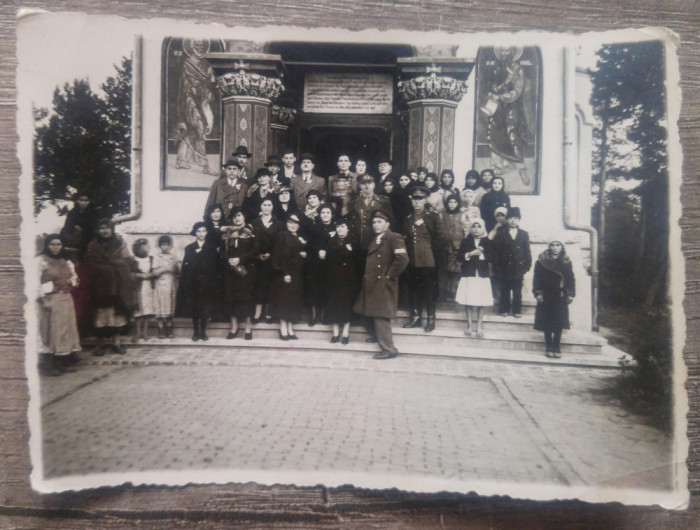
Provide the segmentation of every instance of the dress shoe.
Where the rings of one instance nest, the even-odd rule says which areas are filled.
[[[294,334],[290,334],[289,336],[288,334],[288,339],[291,340],[298,340],[298,337]]]
[[[375,354],[373,357],[373,359],[381,360],[390,359],[397,357],[397,355],[398,354],[387,351],[384,350],[379,353]]]
[[[244,340],[252,340],[252,332],[246,332],[244,336]]]
[[[200,340],[200,336],[199,333],[195,332],[192,337],[192,341],[198,341]]]
[[[309,327],[311,327],[315,326],[317,320],[315,315],[311,317],[308,322]]]
[[[275,321],[274,320],[272,317],[268,316],[266,316],[264,320],[266,324],[271,324]]]
[[[378,339],[376,337],[372,336],[368,337],[365,340],[366,343],[377,343],[378,341]]]
[[[114,345],[113,348],[114,352],[118,354],[122,355],[126,354],[126,349],[123,345],[119,344],[120,345]]]
[[[427,323],[425,328],[425,332],[431,332],[435,330],[435,317],[433,316],[429,316],[427,320]]]
[[[281,330],[279,333],[279,336],[280,340],[284,341],[288,341],[289,340],[289,336],[285,334],[282,334]]]
[[[101,357],[105,355],[105,351],[103,346],[101,345],[97,345],[92,351],[92,355],[94,356]]]
[[[347,345],[349,342],[349,337],[342,337],[340,341],[342,345]]]
[[[330,343],[338,343],[340,341],[340,337],[338,336],[334,336],[330,339]]]
[[[204,341],[208,341],[209,339],[209,338],[205,332],[200,332],[200,340]]]
[[[251,320],[252,324],[255,325],[259,323],[261,319],[260,317],[256,317]]]
[[[175,336],[173,329],[173,326],[166,326],[166,330],[165,333],[167,338],[174,338]]]
[[[234,339],[237,337],[239,330],[235,331],[237,332],[229,332],[226,337],[226,339]]]
[[[421,316],[414,312],[413,315],[409,321],[403,325],[403,328],[417,328],[422,327],[422,320]]]

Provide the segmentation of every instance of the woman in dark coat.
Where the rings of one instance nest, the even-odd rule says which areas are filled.
[[[309,253],[304,265],[304,304],[310,306],[310,313],[309,326],[314,326],[321,316],[325,305],[327,267],[326,262],[326,251],[329,240],[335,234],[334,211],[332,206],[327,203],[319,204],[317,209],[318,215],[312,220],[304,216],[301,219],[300,229],[302,236],[307,240]]]
[[[256,324],[263,315],[263,306],[269,303],[271,285],[273,270],[271,264],[271,257],[274,239],[278,233],[284,229],[284,224],[272,214],[274,207],[274,202],[271,197],[267,197],[261,202],[259,215],[251,223],[253,233],[259,244],[259,251],[255,283],[254,301],[256,305],[252,324]],[[268,324],[272,319],[266,306],[265,319]]]
[[[189,234],[197,237],[194,242],[186,246],[181,269],[176,305],[176,316],[188,317],[192,318],[194,331],[192,341],[209,340],[206,331],[207,322],[212,313],[215,299],[218,297],[221,287],[218,275],[219,269],[219,255],[214,244],[206,240],[207,234],[207,229],[204,222],[196,222]]]
[[[276,194],[271,184],[271,172],[266,168],[259,168],[256,173],[255,178],[256,183],[251,186],[248,190],[242,206],[247,221],[250,222],[256,218],[259,214],[262,201],[268,198],[276,200]]]
[[[535,314],[534,329],[545,332],[546,357],[561,358],[560,342],[563,329],[569,329],[569,315],[568,306],[573,300],[575,296],[575,280],[571,262],[565,251],[563,240],[554,237],[549,243],[548,248],[539,255],[535,265],[533,281],[533,293],[537,300],[537,305]]]
[[[362,264],[363,256],[359,242],[353,240],[349,231],[349,222],[344,218],[340,218],[336,223],[336,232],[328,242],[326,258],[328,267],[325,287],[327,295],[324,316],[326,322],[332,324],[333,334],[330,343],[340,342],[344,345],[349,344],[349,333],[350,323],[353,317],[353,306],[359,292],[361,285]]]
[[[479,205],[481,216],[486,224],[486,229],[487,233],[492,230],[496,223],[494,215],[496,208],[501,207],[509,209],[511,205],[510,198],[504,189],[504,181],[502,177],[495,177],[491,184],[491,190],[484,194]]]
[[[101,356],[105,354],[104,347],[112,339],[114,352],[122,354],[127,352],[121,343],[120,335],[128,334],[128,325],[136,305],[135,279],[132,273],[134,269],[134,262],[127,245],[121,237],[115,234],[113,221],[102,218],[97,224],[96,238],[88,245],[85,257],[85,265],[89,273],[92,299],[95,307],[94,326],[99,341],[92,355]]]
[[[237,337],[239,330],[239,321],[245,320],[245,340],[252,340],[251,320],[254,310],[254,292],[259,251],[258,241],[254,236],[252,228],[246,224],[245,216],[241,207],[234,207],[230,213],[231,225],[227,227],[224,236],[224,246],[222,254],[224,258],[224,312],[229,317],[231,327],[226,339],[233,339]]]
[[[207,241],[211,243],[219,250],[222,245],[222,232],[226,225],[230,224],[228,220],[224,219],[224,211],[222,206],[218,204],[211,204],[206,208],[203,220],[207,230]]]
[[[274,240],[271,261],[273,272],[272,287],[270,301],[270,308],[272,315],[280,320],[280,339],[284,341],[297,338],[293,329],[293,323],[301,313],[303,300],[302,278],[304,261],[307,255],[306,250],[307,243],[299,234],[300,219],[298,214],[292,212],[286,222],[286,229],[278,233]]]

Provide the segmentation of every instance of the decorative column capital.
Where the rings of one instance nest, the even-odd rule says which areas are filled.
[[[288,107],[284,107],[276,105],[271,106],[271,121],[275,124],[287,126],[291,126],[294,122],[296,118],[297,112],[296,110]]]
[[[441,99],[455,102],[459,102],[467,91],[466,81],[461,81],[449,76],[439,75],[434,72],[427,76],[420,76],[398,82],[398,88],[399,92],[406,102],[410,103],[417,100],[430,99]]]
[[[230,72],[217,76],[216,81],[216,86],[221,92],[224,97],[233,96],[245,96],[262,98],[272,100],[277,99],[285,87],[279,78],[265,76],[260,74],[247,72],[244,69],[237,72]]]

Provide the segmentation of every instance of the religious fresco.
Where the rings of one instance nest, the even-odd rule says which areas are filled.
[[[541,53],[539,47],[504,46],[480,47],[477,57],[476,85],[475,144],[474,166],[478,171],[491,167],[495,174],[504,177],[505,188],[509,194],[539,194],[541,121],[541,94],[542,90],[541,73]]]
[[[215,85],[214,71],[205,57],[208,53],[224,51],[224,43],[218,40],[183,38],[167,38],[163,44],[164,91],[163,98],[163,189],[208,189],[220,173],[221,129],[221,96]]]

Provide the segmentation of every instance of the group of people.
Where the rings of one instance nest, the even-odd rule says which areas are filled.
[[[446,169],[438,176],[421,167],[397,175],[390,159],[378,160],[378,176],[368,175],[366,160],[352,160],[344,153],[337,158],[338,173],[324,179],[314,173],[315,157],[305,152],[298,159],[292,149],[268,158],[264,166],[252,173],[247,165],[252,155],[240,145],[223,166],[222,176],[213,183],[206,202],[203,219],[192,226],[193,242],[186,246],[181,263],[169,235],[161,235],[154,253],[145,238],[135,240],[130,251],[123,239],[115,233],[112,221],[97,214],[86,194],[78,195],[61,234],[47,236],[40,258],[42,365],[44,373],[55,375],[74,369],[81,327],[90,327],[98,341],[94,354],[125,353],[121,338],[134,323],[135,339],[148,337],[149,322],[155,318],[159,338],[173,337],[173,315],[192,318],[194,341],[208,341],[207,324],[213,319],[224,319],[231,324],[226,338],[252,340],[255,323],[279,321],[279,339],[296,340],[294,325],[306,313],[310,327],[321,321],[332,326],[331,343],[348,344],[350,323],[359,316],[365,317],[370,342],[380,344],[379,360],[396,356],[390,325],[402,297],[411,312],[405,328],[435,329],[437,299],[453,300],[466,307],[466,336],[483,337],[483,310],[496,302],[500,316],[521,317],[523,276],[533,267],[528,233],[520,228],[521,212],[512,206],[503,181],[490,170],[466,172],[464,189],[456,188],[454,173]],[[568,306],[575,294],[574,276],[560,237],[536,259],[532,289],[538,302],[534,326],[545,333],[546,355],[559,358],[561,331],[568,327]],[[56,320],[54,312],[74,315]]]

